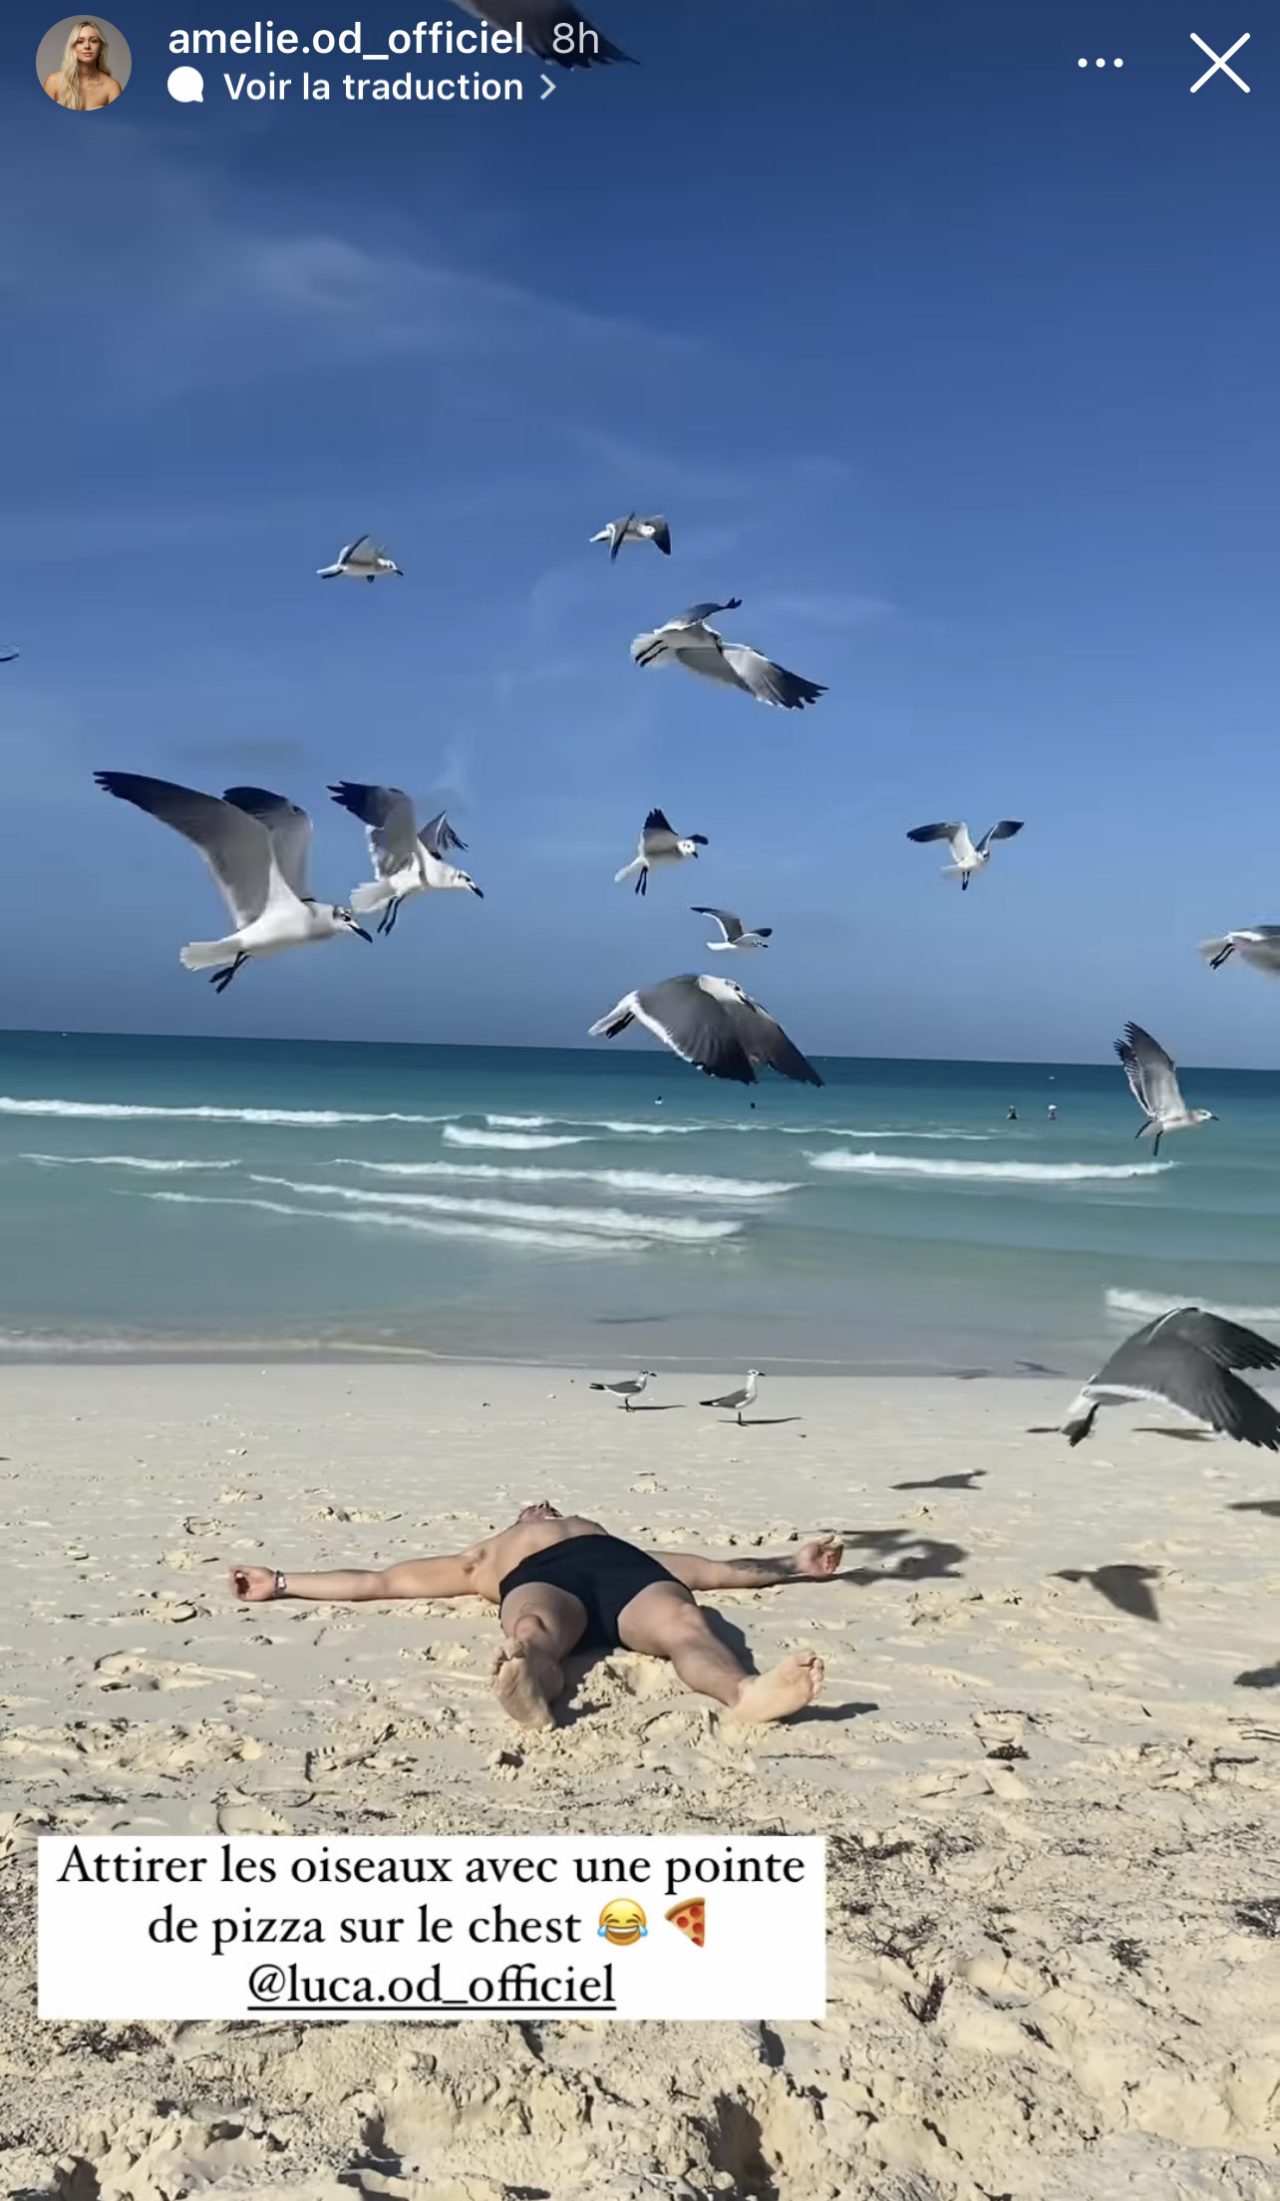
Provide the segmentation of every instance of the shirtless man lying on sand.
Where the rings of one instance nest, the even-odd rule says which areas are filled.
[[[790,1555],[722,1561],[670,1551],[652,1555],[607,1533],[596,1521],[561,1514],[544,1501],[524,1507],[513,1525],[455,1556],[406,1561],[384,1570],[288,1575],[262,1566],[233,1567],[230,1584],[239,1599],[261,1602],[283,1597],[311,1600],[443,1599],[476,1595],[497,1606],[505,1640],[492,1668],[498,1701],[516,1721],[533,1729],[553,1725],[553,1704],[564,1688],[563,1660],[573,1651],[623,1648],[670,1660],[686,1687],[721,1702],[739,1722],[766,1723],[796,1713],[817,1696],[825,1676],[821,1660],[810,1651],[792,1653],[766,1674],[754,1676],[713,1631],[691,1592],[754,1588],[833,1577],[843,1556],[841,1542],[831,1534],[809,1540]]]

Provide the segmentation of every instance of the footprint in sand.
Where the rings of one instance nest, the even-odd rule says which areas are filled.
[[[200,1688],[228,1681],[254,1681],[256,1677],[245,1670],[207,1669],[192,1663],[150,1658],[143,1654],[117,1653],[104,1656],[95,1662],[93,1672],[94,1685],[106,1690],[169,1691]]]
[[[217,1803],[215,1816],[218,1831],[225,1835],[285,1835],[294,1833],[294,1824],[290,1819],[258,1802],[241,1796],[233,1796]]]

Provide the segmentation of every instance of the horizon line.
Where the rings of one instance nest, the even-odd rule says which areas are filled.
[[[314,1037],[310,1036],[206,1034],[54,1027],[0,1027],[0,1047],[7,1039],[62,1039],[137,1040],[214,1046],[315,1047],[331,1046],[396,1048],[413,1051],[530,1053],[534,1055],[571,1054],[598,1061],[649,1060],[659,1063],[661,1055],[633,1050],[606,1055],[600,1049],[571,1044],[551,1045],[511,1041],[450,1041]],[[898,1063],[910,1065],[948,1064],[996,1069],[1111,1069],[1110,1058],[921,1056],[888,1054],[840,1054],[814,1048],[813,1059],[828,1063]],[[1195,1074],[1225,1072],[1233,1075],[1267,1077],[1280,1076],[1280,1067],[1184,1062],[1178,1068]]]

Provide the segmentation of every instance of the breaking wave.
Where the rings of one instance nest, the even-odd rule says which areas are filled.
[[[1280,1325],[1280,1305],[1245,1306],[1216,1302],[1195,1294],[1172,1295],[1108,1288],[1104,1294],[1107,1313],[1116,1317],[1138,1317],[1148,1320],[1180,1307],[1194,1305],[1225,1320],[1246,1324]]]
[[[338,1199],[356,1208],[410,1209],[465,1218],[594,1233],[607,1237],[637,1237],[645,1240],[692,1244],[718,1241],[738,1235],[743,1225],[733,1220],[700,1220],[688,1217],[662,1217],[609,1208],[577,1208],[443,1194],[380,1192],[253,1174],[252,1183],[309,1197]]]
[[[51,1098],[23,1098],[0,1095],[0,1115],[107,1121],[130,1120],[200,1121],[295,1128],[394,1123],[418,1126],[453,1123],[453,1116],[328,1110],[297,1110],[266,1108],[237,1108],[209,1105],[175,1106],[155,1104],[73,1101]]]
[[[1087,1182],[1110,1182],[1156,1177],[1177,1166],[1171,1163],[1148,1162],[1125,1165],[938,1160],[904,1156],[886,1156],[874,1152],[854,1153],[838,1149],[805,1155],[813,1168],[834,1172],[917,1177],[940,1181],[975,1181],[999,1183],[1060,1184]]]
[[[32,1152],[21,1155],[23,1160],[45,1167],[73,1167],[84,1166],[107,1167],[157,1174],[170,1174],[230,1170],[240,1166],[237,1160],[202,1161],[193,1159],[161,1159],[138,1156],[116,1155],[57,1155]]]
[[[366,1161],[340,1156],[333,1166],[351,1168],[394,1178],[477,1181],[526,1185],[571,1184],[592,1185],[612,1192],[682,1199],[717,1201],[755,1200],[781,1195],[800,1189],[795,1182],[738,1179],[711,1175],[702,1176],[660,1171],[570,1168],[442,1162],[407,1163]]]
[[[629,1240],[531,1228],[519,1228],[454,1219],[430,1219],[372,1209],[304,1207],[284,1202],[248,1196],[201,1195],[157,1190],[138,1195],[150,1201],[171,1204],[249,1209],[308,1221],[327,1220],[359,1226],[395,1228],[437,1238],[477,1240],[534,1250],[589,1252],[595,1254],[644,1250],[647,1241],[639,1237]]]
[[[444,1143],[455,1146],[516,1151],[534,1151],[587,1143],[582,1135],[541,1135],[487,1130],[465,1126],[447,1119],[442,1136]]]

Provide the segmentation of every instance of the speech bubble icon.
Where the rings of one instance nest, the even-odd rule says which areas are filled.
[[[204,94],[204,81],[202,73],[192,66],[184,65],[176,68],[168,75],[167,86],[170,97],[181,103],[202,103]]]

